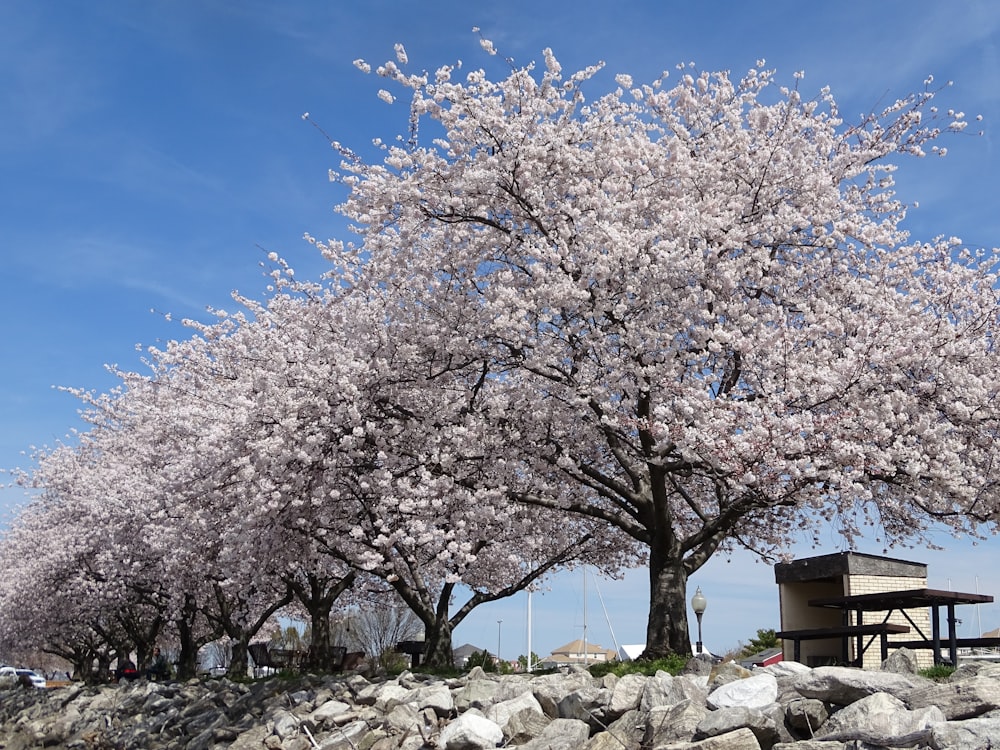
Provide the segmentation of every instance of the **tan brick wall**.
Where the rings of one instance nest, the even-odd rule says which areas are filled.
[[[856,595],[882,593],[927,587],[927,578],[860,575],[845,575],[844,580],[845,595]],[[908,609],[906,613],[913,622],[909,622],[901,612],[893,611],[887,621],[910,627],[910,633],[889,635],[889,642],[920,639],[921,635],[914,630],[914,623],[929,639],[931,632],[931,622],[930,609]],[[875,637],[865,652],[863,666],[867,669],[877,669],[881,663],[879,638]],[[852,613],[851,624],[866,624],[886,621],[886,611],[862,613],[864,622],[856,622],[856,613]],[[933,666],[933,654],[928,650],[916,650],[919,667],[923,668]],[[852,638],[851,650],[852,658],[856,658],[855,650],[856,646]],[[869,643],[867,637],[863,643]]]

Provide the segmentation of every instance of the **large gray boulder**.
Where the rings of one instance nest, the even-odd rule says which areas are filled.
[[[709,713],[705,705],[686,700],[677,704],[656,706],[645,714],[647,718],[642,744],[643,747],[659,747],[665,743],[691,740],[695,735],[697,728]]]
[[[917,688],[930,684],[928,680],[915,676],[863,670],[854,668],[829,666],[816,668],[797,677],[792,684],[794,690],[804,697],[816,699],[843,706],[872,694],[882,692],[899,697],[905,696]]]
[[[976,718],[967,720],[943,722],[932,726],[930,743],[934,750],[987,750],[1000,747],[1000,718]]]
[[[514,698],[494,704],[486,708],[484,712],[486,716],[500,726],[502,730],[506,728],[507,724],[511,717],[525,711],[537,713],[540,718],[544,718],[544,714],[538,701],[531,692],[525,692]]]
[[[934,683],[920,686],[910,691],[903,696],[904,701],[912,708],[937,706],[948,720],[973,718],[994,710],[1000,708],[1000,679],[978,674],[971,678],[960,682]]]
[[[916,652],[906,648],[900,648],[892,651],[882,663],[881,670],[887,672],[892,672],[900,674],[916,675],[919,671],[919,666]]]
[[[755,736],[752,731],[746,728],[741,728],[729,733],[696,741],[672,744],[657,747],[656,750],[761,750]]]
[[[751,708],[745,706],[726,707],[709,712],[703,720],[696,726],[695,738],[700,739],[727,734],[741,728],[746,728],[753,732],[762,750],[768,750],[779,741],[780,735],[775,720],[759,709]]]
[[[876,693],[865,697],[843,708],[831,716],[821,729],[823,734],[842,734],[852,730],[860,730],[870,736],[892,738],[906,735],[925,729],[934,723],[946,720],[944,714],[935,705],[910,711],[901,700],[885,693]]]
[[[621,677],[616,683],[612,691],[610,701],[607,708],[609,716],[616,719],[627,712],[638,708],[643,695],[648,678],[644,675],[638,674],[628,674]]]
[[[494,722],[474,711],[468,711],[446,725],[441,731],[436,745],[443,750],[485,750],[489,748],[496,748],[503,740],[503,733],[500,727]]]
[[[775,702],[778,695],[778,684],[776,678],[770,673],[752,674],[745,678],[723,684],[711,692],[707,698],[708,707],[715,709],[740,706],[750,708],[762,708]]]
[[[578,750],[584,747],[590,734],[588,726],[585,722],[574,719],[555,719],[545,727],[540,736],[520,746],[521,750]]]

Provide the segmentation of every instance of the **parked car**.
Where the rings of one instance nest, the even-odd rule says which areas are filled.
[[[20,681],[25,676],[35,688],[47,688],[47,682],[45,678],[30,669],[20,668],[16,668],[8,666],[0,667],[0,677],[9,676],[13,676]]]

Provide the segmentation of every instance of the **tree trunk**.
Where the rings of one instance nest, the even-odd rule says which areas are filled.
[[[318,672],[329,671],[331,659],[331,640],[330,613],[333,604],[333,600],[322,599],[307,607],[310,617],[311,638],[304,666],[309,670]]]
[[[111,671],[111,655],[103,651],[98,654],[96,671],[89,676],[91,677],[87,680],[88,684],[102,684],[106,682]]]
[[[176,677],[180,680],[186,680],[196,676],[198,652],[200,645],[194,634],[195,620],[197,613],[197,605],[193,597],[187,596],[181,615],[176,624],[178,630],[180,645]]]
[[[648,617],[645,649],[640,658],[654,660],[675,653],[687,656],[691,654],[691,638],[688,627],[686,602],[687,572],[682,559],[675,558],[653,544],[650,550],[649,568],[650,584],[650,609]]]
[[[240,637],[231,639],[231,659],[227,671],[226,676],[231,679],[246,679],[249,669],[249,653],[248,648],[249,642],[252,636],[249,632],[245,631]]]
[[[425,621],[425,644],[423,656],[425,665],[434,668],[454,668],[454,658],[452,644],[452,625],[446,618],[438,618],[430,626]]]
[[[355,572],[351,572],[331,585],[330,579],[307,575],[308,588],[296,580],[289,580],[289,585],[295,596],[307,611],[310,617],[311,638],[308,652],[303,667],[309,670],[320,672],[328,672],[331,668],[331,636],[330,613],[334,604],[341,594],[351,587],[356,577]]]

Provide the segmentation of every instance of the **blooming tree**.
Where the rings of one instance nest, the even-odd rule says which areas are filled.
[[[43,490],[22,512],[0,546],[5,576],[0,591],[5,619],[5,642],[47,651],[71,661],[80,678],[104,680],[109,663],[136,651],[141,662],[147,657],[166,626],[164,607],[167,596],[158,573],[159,566],[136,541],[136,508],[130,503],[121,506],[114,495],[107,492],[94,443],[85,435],[76,447],[63,445],[40,455],[33,480]]]
[[[479,376],[437,360],[440,352],[410,341],[400,321],[389,316],[389,301],[378,290],[328,288],[281,279],[282,291],[261,305],[245,302],[254,315],[218,336],[205,330],[204,341],[211,342],[212,371],[226,374],[227,388],[240,381],[253,401],[252,417],[238,430],[247,435],[230,459],[240,464],[229,471],[228,494],[238,484],[251,486],[256,500],[243,506],[235,535],[254,547],[259,558],[288,559],[290,549],[302,575],[288,578],[304,607],[311,612],[313,638],[322,640],[332,602],[343,590],[322,585],[321,571],[342,571],[340,582],[375,578],[385,586],[365,585],[365,600],[388,587],[404,600],[424,624],[427,662],[449,666],[452,658],[451,630],[478,605],[511,595],[545,576],[554,567],[583,559],[611,570],[622,561],[630,545],[594,541],[593,523],[569,519],[545,509],[509,513],[503,493],[481,489],[482,460],[456,463],[456,447],[466,449]],[[453,601],[462,586],[471,592],[459,606]]]
[[[934,523],[972,534],[996,530],[998,495],[993,476],[998,421],[997,296],[992,255],[968,251],[955,239],[912,241],[902,225],[907,209],[893,194],[894,160],[940,151],[933,143],[944,132],[965,129],[963,114],[936,110],[932,86],[848,124],[828,89],[806,98],[796,85],[782,88],[762,63],[739,80],[685,66],[671,87],[666,76],[643,86],[620,74],[612,91],[588,101],[601,65],[567,76],[547,49],[543,71],[513,67],[500,81],[456,65],[410,75],[403,49],[376,72],[408,93],[410,131],[373,162],[335,142],[344,160],[332,176],[347,188],[340,212],[356,226],[361,243],[316,242],[332,262],[355,269],[354,283],[395,295],[391,326],[464,377],[476,404],[467,411],[467,444],[450,448],[460,485],[512,503],[596,520],[647,548],[651,594],[646,656],[689,651],[685,581],[713,555],[738,546],[775,556],[800,534],[832,521],[849,542],[870,525],[887,544],[919,540]],[[471,477],[466,461],[482,460],[482,474]]]

